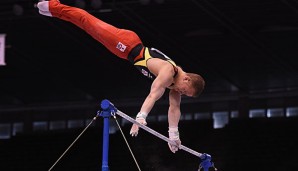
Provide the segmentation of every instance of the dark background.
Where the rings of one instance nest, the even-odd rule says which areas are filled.
[[[212,117],[204,121],[182,121],[180,125],[190,125],[189,128],[181,128],[184,141],[197,150],[212,153],[220,170],[258,170],[297,170],[297,157],[293,154],[296,149],[297,119],[284,116],[276,119],[265,118],[251,119],[248,114],[250,109],[286,108],[298,106],[298,65],[297,61],[298,13],[298,1],[294,0],[170,0],[158,1],[152,0],[144,4],[137,0],[103,0],[102,6],[95,10],[87,0],[85,9],[97,17],[118,27],[133,30],[141,37],[145,45],[159,49],[187,71],[201,74],[206,79],[206,88],[199,98],[183,98],[181,106],[182,113],[225,111],[239,111],[237,119],[230,118],[229,124],[223,129],[212,129]],[[129,115],[134,116],[138,111],[150,88],[150,82],[144,77],[129,63],[116,57],[83,31],[71,24],[61,20],[40,15],[34,5],[38,1],[26,0],[0,0],[0,33],[6,34],[6,66],[0,66],[0,123],[24,122],[24,133],[7,140],[3,140],[1,164],[5,170],[18,170],[26,168],[30,170],[46,170],[81,130],[72,130],[57,132],[48,131],[40,133],[33,133],[32,122],[39,120],[66,120],[70,118],[92,118],[99,106],[100,101],[107,98]],[[78,151],[68,161],[72,164],[60,163],[63,170],[81,170],[100,168],[100,153],[96,152],[89,158],[84,157],[79,163],[79,156],[85,154],[83,148],[99,148],[100,140],[95,140],[89,146],[87,142],[101,127],[98,122],[92,132],[77,147]],[[192,166],[188,165],[183,168],[181,159],[188,159],[189,155],[176,157],[170,154],[166,145],[161,142],[164,151],[157,153],[150,148],[157,149],[160,145],[143,145],[144,141],[131,142],[136,146],[142,146],[136,150],[140,155],[143,147],[152,153],[164,163],[147,168],[147,159],[140,159],[147,170],[165,170],[173,164],[177,170],[196,170],[198,165]],[[156,116],[167,111],[167,93],[159,100],[150,115]],[[161,131],[165,131],[167,122],[153,125]],[[134,167],[132,159],[127,150],[123,160],[130,160],[132,169]],[[126,149],[120,135],[111,138],[119,142]],[[69,5],[75,5],[75,1],[69,0],[60,1]],[[18,13],[16,3],[23,8],[23,12]],[[198,131],[198,136],[192,135],[193,130]],[[155,141],[149,134],[149,142]],[[54,145],[58,142],[64,142],[64,145]],[[119,162],[115,156],[110,159]],[[119,164],[120,168],[125,166]]]

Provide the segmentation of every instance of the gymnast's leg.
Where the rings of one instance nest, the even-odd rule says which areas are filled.
[[[49,1],[43,1],[38,3],[37,6],[39,9],[39,13],[43,15],[55,17],[72,23],[79,27],[85,31],[95,39],[101,43],[113,53],[121,58],[126,59],[131,49],[137,45],[142,43],[140,39],[136,33],[130,30],[120,29],[109,24],[93,16],[86,11],[82,9],[61,4],[58,0],[51,0]]]

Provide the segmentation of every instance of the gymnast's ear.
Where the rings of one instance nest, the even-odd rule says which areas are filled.
[[[186,74],[183,78],[184,83],[185,82],[187,82],[191,81],[191,78],[187,75]]]

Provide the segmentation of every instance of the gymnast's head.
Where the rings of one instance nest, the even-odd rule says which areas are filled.
[[[175,90],[181,94],[181,95],[185,95],[191,97],[196,97],[200,95],[204,89],[205,85],[205,81],[201,75],[193,73],[190,73],[182,72],[179,77],[175,82],[174,90]]]

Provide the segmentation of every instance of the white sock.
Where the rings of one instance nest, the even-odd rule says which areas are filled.
[[[44,15],[49,13],[50,15],[51,16],[52,16],[49,10],[49,1],[41,1],[43,2],[38,2],[37,6],[41,14]],[[48,14],[47,16],[49,16]]]
[[[47,12],[39,10],[39,13],[46,16],[52,17],[52,14],[49,12]]]

